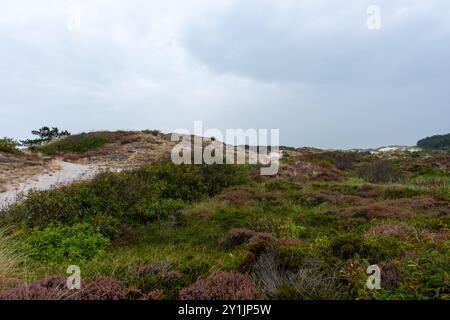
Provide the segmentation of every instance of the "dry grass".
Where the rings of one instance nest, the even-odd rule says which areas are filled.
[[[337,267],[330,273],[325,273],[320,267],[317,261],[308,259],[301,265],[299,265],[297,270],[286,270],[280,266],[277,255],[272,252],[267,252],[260,255],[254,266],[254,276],[258,281],[258,286],[269,298],[282,299],[319,300],[325,299],[330,300],[338,299],[341,294],[340,285],[341,276]],[[282,289],[287,287],[291,289],[287,291]]]
[[[11,287],[16,283],[18,278],[19,266],[22,261],[22,256],[17,249],[17,245],[14,241],[9,234],[8,229],[0,229],[0,290],[6,289]]]

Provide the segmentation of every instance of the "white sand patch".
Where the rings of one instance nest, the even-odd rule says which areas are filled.
[[[98,167],[91,165],[74,164],[69,162],[59,161],[60,169],[51,173],[37,175],[28,179],[24,182],[12,187],[8,190],[6,192],[0,193],[0,208],[12,203],[15,202],[19,193],[26,193],[31,190],[46,190],[56,186],[69,184],[73,182],[92,179],[99,171]]]

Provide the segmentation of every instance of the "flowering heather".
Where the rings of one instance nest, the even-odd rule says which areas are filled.
[[[101,277],[84,286],[77,295],[77,299],[82,300],[126,300],[128,297],[128,291],[126,287],[119,281],[115,279],[108,277]]]
[[[61,276],[49,276],[43,280],[37,281],[28,286],[23,286],[2,292],[0,294],[0,300],[57,300],[66,299],[71,296],[72,292],[69,291],[66,286],[66,278]]]
[[[182,300],[242,300],[257,299],[261,297],[261,295],[252,279],[247,275],[235,272],[221,272],[210,275],[207,279],[198,280],[190,286],[181,290],[179,297]]]
[[[376,218],[402,218],[411,217],[415,215],[411,210],[406,209],[391,205],[383,203],[374,203],[366,205],[353,207],[345,209],[343,211],[344,216],[362,218],[364,218],[368,220]]]

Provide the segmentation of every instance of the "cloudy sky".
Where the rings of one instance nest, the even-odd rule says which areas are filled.
[[[28,138],[30,130],[46,125],[56,126],[74,132],[108,129],[160,129],[168,133],[179,128],[193,129],[193,120],[202,120],[205,128],[279,128],[281,143],[285,145],[330,148],[372,147],[396,144],[413,144],[422,137],[450,131],[450,1],[446,0],[328,0],[120,0],[0,0],[0,136]],[[377,15],[366,11],[373,3],[381,9],[380,29],[373,29]],[[373,22],[368,29],[367,19]]]

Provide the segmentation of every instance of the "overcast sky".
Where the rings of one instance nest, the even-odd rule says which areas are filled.
[[[446,0],[347,0],[343,1],[329,0],[146,0],[70,0],[0,0],[0,136],[27,138],[31,130],[46,125],[77,132],[107,129],[160,129],[168,133],[181,127],[193,131],[193,120],[203,120],[205,128],[279,128],[281,143],[285,145],[330,148],[373,147],[396,144],[414,145],[419,138],[435,134],[450,132],[450,1]],[[375,3],[381,10],[380,29],[369,29],[367,8]],[[80,11],[80,20],[77,24],[77,7]]]

